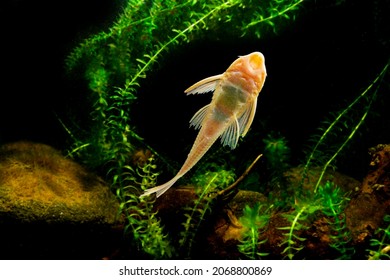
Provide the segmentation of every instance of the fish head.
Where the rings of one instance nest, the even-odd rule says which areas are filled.
[[[264,56],[262,53],[258,52],[254,52],[245,56],[241,56],[240,59],[242,59],[243,65],[244,67],[242,68],[246,73],[254,78],[257,78],[262,77],[266,75],[265,60]]]
[[[229,80],[253,96],[257,96],[261,90],[264,84],[266,76],[267,76],[265,64],[265,59],[263,54],[259,52],[254,52],[244,56],[240,56],[236,61],[234,61],[227,71],[228,72]]]

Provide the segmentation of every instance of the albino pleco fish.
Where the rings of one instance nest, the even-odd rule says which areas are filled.
[[[141,196],[149,195],[155,192],[157,197],[161,196],[165,192],[180,178],[190,170],[203,156],[216,140],[220,137],[223,145],[228,145],[233,150],[236,146],[240,135],[243,136],[247,133],[253,121],[256,109],[258,95],[264,85],[266,74],[265,60],[263,55],[259,52],[254,52],[245,56],[241,56],[232,63],[225,73],[204,79],[196,83],[184,92],[188,94],[204,93],[214,91],[213,97],[211,103],[202,108],[194,115],[190,121],[190,125],[200,130],[189,154],[182,167],[174,178],[162,185],[148,189]]]

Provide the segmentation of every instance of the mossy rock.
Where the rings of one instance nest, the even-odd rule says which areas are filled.
[[[17,142],[4,145],[0,148],[0,248],[0,259],[88,259],[103,258],[115,248],[122,238],[121,222],[118,218],[119,205],[109,187],[104,181],[75,162],[62,156],[60,152],[47,145],[27,142]]]
[[[40,221],[60,223],[64,222],[81,223],[89,222],[115,224],[118,212],[119,205],[109,188],[98,176],[88,172],[81,166],[73,161],[62,156],[60,152],[47,145],[24,142],[18,142],[5,145],[0,148],[0,217],[13,218],[22,222],[35,222]]]

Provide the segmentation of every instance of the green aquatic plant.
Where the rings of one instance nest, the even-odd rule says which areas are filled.
[[[335,114],[334,119],[327,123],[325,128],[320,128],[322,134],[315,138],[314,145],[307,157],[301,176],[301,182],[299,186],[295,185],[288,186],[287,192],[280,193],[276,192],[270,192],[269,199],[277,208],[280,208],[280,201],[284,201],[283,208],[291,207],[291,211],[283,215],[290,225],[278,228],[284,231],[285,240],[279,245],[284,247],[282,254],[292,260],[304,247],[307,237],[302,234],[309,229],[310,221],[318,214],[325,215],[327,221],[330,229],[329,237],[331,241],[330,245],[339,255],[338,259],[350,259],[355,252],[352,245],[352,240],[351,233],[346,225],[346,218],[344,212],[348,199],[347,195],[342,193],[339,187],[330,182],[323,182],[324,175],[328,168],[335,167],[336,158],[341,155],[356,135],[358,131],[366,120],[377,97],[383,78],[388,71],[389,62],[368,86],[343,110]],[[320,166],[320,173],[318,177],[306,191],[303,187],[303,183],[307,179],[313,165]],[[286,193],[290,193],[289,197],[282,197]]]
[[[321,128],[322,134],[316,138],[315,143],[308,156],[302,172],[300,186],[286,184],[287,189],[282,192],[270,191],[268,199],[277,209],[292,209],[282,215],[289,224],[278,228],[284,231],[285,240],[279,245],[284,247],[282,254],[292,260],[304,248],[307,237],[302,234],[308,230],[312,219],[319,213],[325,214],[330,230],[330,245],[339,255],[339,259],[350,259],[354,252],[351,242],[351,234],[346,225],[344,210],[348,199],[346,195],[341,193],[340,189],[329,182],[323,182],[324,175],[328,168],[335,167],[335,161],[347,147],[365,121],[376,98],[383,78],[387,71],[388,63],[364,91],[344,109],[335,114],[334,120],[328,122],[326,128]],[[284,158],[285,143],[283,138],[273,138],[269,136],[264,140],[265,146],[265,156],[270,162],[269,166],[278,171],[278,164],[283,167],[278,158]],[[303,188],[303,183],[307,178],[313,164],[321,167],[319,176],[308,191]],[[279,172],[281,179],[284,176],[283,172]],[[274,173],[277,179],[278,173]]]
[[[244,228],[238,249],[241,253],[250,259],[261,259],[269,254],[265,252],[261,252],[260,248],[263,244],[267,242],[267,239],[259,240],[259,237],[265,230],[270,218],[270,207],[264,211],[264,205],[257,203],[252,207],[246,205],[243,211],[243,215],[239,219],[240,223]]]
[[[142,143],[142,138],[136,134],[134,129],[130,124],[130,112],[127,110],[135,99],[135,95],[127,94],[123,95],[122,91],[119,90],[114,92],[109,96],[101,96],[94,105],[94,110],[91,115],[95,121],[98,120],[99,125],[93,124],[94,129],[90,133],[81,139],[74,136],[72,138],[76,140],[73,146],[68,153],[69,156],[79,158],[87,165],[93,168],[101,166],[106,164],[115,162],[117,166],[122,166],[129,158],[136,149],[136,143]]]
[[[69,156],[81,158],[83,162],[92,168],[102,166],[106,167],[106,176],[111,182],[111,186],[120,202],[120,212],[126,218],[125,235],[131,237],[133,244],[141,254],[158,259],[171,257],[173,251],[167,237],[163,232],[163,228],[152,207],[152,200],[145,198],[139,198],[140,191],[155,185],[158,173],[154,157],[150,157],[144,165],[134,165],[131,158],[136,148],[134,143],[142,143],[142,139],[134,131],[130,125],[130,115],[127,109],[135,99],[134,95],[118,90],[113,92],[110,96],[102,94],[95,105],[95,109],[92,115],[95,120],[99,119],[103,126],[97,126],[85,142],[75,140],[75,147],[69,152]],[[95,85],[97,89],[101,85]]]
[[[275,136],[269,133],[263,140],[265,145],[264,150],[264,155],[267,161],[268,168],[271,170],[275,170],[279,173],[283,173],[289,166],[288,162],[290,154],[290,149],[288,146],[286,138],[282,136]]]
[[[304,242],[306,239],[306,237],[301,236],[301,233],[309,228],[310,221],[313,217],[313,214],[321,208],[315,200],[308,200],[308,202],[302,203],[297,202],[293,209],[289,212],[282,214],[289,224],[283,227],[279,227],[280,230],[284,231],[283,235],[285,236],[285,239],[281,242],[279,246],[283,246],[284,248],[281,254],[290,259],[290,260],[294,258],[295,254],[302,250],[304,247]]]
[[[336,250],[340,255],[338,259],[350,259],[355,251],[351,243],[352,240],[351,233],[346,225],[346,217],[344,211],[348,201],[350,200],[342,193],[340,188],[334,185],[334,183],[328,181],[319,187],[318,192],[318,196],[321,206],[321,211],[326,217],[328,223],[330,227],[330,237],[331,241],[330,246]]]
[[[282,136],[276,136],[272,134],[268,134],[263,140],[264,145],[265,143],[264,151],[264,155],[266,162],[267,166],[267,170],[271,179],[269,180],[271,185],[272,185],[272,189],[277,188],[281,189],[286,185],[285,178],[284,174],[290,166],[289,162],[290,154],[290,149],[287,142],[286,138]]]
[[[207,215],[211,213],[212,211],[215,200],[215,196],[211,194],[223,189],[235,181],[235,173],[232,171],[226,170],[222,167],[217,166],[212,163],[209,165],[210,169],[206,172],[204,174],[198,171],[193,179],[196,186],[197,199],[194,201],[192,206],[188,206],[183,209],[185,212],[185,220],[183,224],[184,229],[180,234],[181,237],[179,241],[180,247],[186,250],[188,255],[190,256],[196,235],[205,219]]]
[[[320,128],[321,134],[313,138],[314,144],[307,155],[307,159],[300,177],[298,177],[301,181],[299,185],[286,183],[286,189],[282,192],[271,190],[268,195],[269,201],[278,209],[286,209],[287,213],[281,214],[289,224],[278,228],[282,231],[285,238],[279,245],[283,247],[282,254],[290,259],[296,258],[300,251],[304,249],[308,236],[304,236],[309,230],[313,219],[319,215],[324,215],[329,227],[330,247],[338,253],[338,259],[350,259],[355,253],[352,243],[351,231],[346,227],[346,219],[344,211],[349,199],[346,194],[341,192],[339,187],[330,182],[324,182],[325,172],[330,168],[336,168],[336,159],[345,151],[367,119],[380,92],[382,81],[388,70],[389,62],[382,69],[372,82],[344,109],[334,114],[333,119]],[[278,138],[271,134],[264,141],[265,146],[264,151],[265,158],[271,163],[266,167],[277,170],[273,176],[278,177],[278,165],[283,166],[277,159],[285,157],[284,150],[285,143],[283,138]],[[320,167],[320,174],[310,187],[303,188],[304,183],[314,166]],[[284,179],[284,172],[279,172],[281,178]],[[272,182],[273,178],[267,180]]]
[[[379,239],[373,238],[370,240],[370,246],[372,247],[376,247],[376,249],[374,250],[368,249],[369,255],[368,259],[371,260],[387,259],[388,261],[390,258],[390,215],[385,215],[383,219],[383,221],[387,224],[387,228],[379,228],[375,231],[375,235],[376,235],[382,238]]]
[[[159,259],[165,258],[169,258],[173,255],[173,250],[167,235],[163,233],[163,228],[157,216],[157,212],[153,210],[153,202],[151,197],[139,197],[140,191],[155,185],[158,174],[155,170],[157,168],[154,162],[154,157],[150,157],[147,163],[143,166],[138,167],[135,172],[138,176],[134,177],[134,169],[129,166],[124,167],[125,172],[117,179],[117,183],[123,185],[117,189],[117,196],[121,203],[120,210],[124,215],[126,219],[125,234],[132,236],[133,242],[140,252],[148,256]],[[120,177],[122,181],[118,181]]]
[[[285,239],[278,245],[284,247],[282,254],[289,259],[293,259],[299,252],[305,248],[305,242],[308,240],[306,234],[312,225],[314,220],[323,215],[329,227],[329,231],[328,236],[330,240],[329,246],[335,250],[339,255],[338,259],[350,259],[355,252],[352,243],[352,237],[350,232],[346,225],[346,217],[344,212],[349,200],[346,193],[343,193],[340,188],[334,185],[334,183],[328,181],[324,184],[320,185],[317,193],[309,192],[297,192],[297,196],[291,210],[281,215],[285,218],[288,225],[277,228],[284,232]]]
[[[251,29],[256,37],[260,37],[260,34],[266,30],[266,28],[259,28],[260,25],[272,25],[273,31],[277,30],[275,22],[281,18],[288,18],[289,14],[293,13],[304,0],[278,0],[260,3],[256,1],[232,0],[226,1],[208,1],[207,4],[200,1],[195,1],[191,0],[178,5],[175,1],[154,1],[159,3],[152,6],[158,9],[155,18],[149,16],[153,12],[149,10],[147,16],[137,21],[137,24],[152,21],[149,25],[156,40],[151,47],[151,53],[144,52],[141,57],[136,58],[137,65],[134,75],[126,81],[123,90],[133,92],[139,85],[139,80],[146,77],[146,74],[158,60],[162,54],[178,44],[188,43],[193,40],[201,38],[205,36],[205,31],[212,33],[213,31],[230,30],[233,35],[236,31],[243,36],[248,34]],[[128,28],[128,26],[121,26],[117,25],[118,29]],[[229,27],[224,29],[226,23]],[[172,21],[172,25],[167,23]],[[159,38],[162,34],[164,38]],[[176,16],[179,20],[175,21]],[[162,25],[157,23],[161,21]],[[186,17],[185,21],[181,20]],[[168,25],[169,29],[165,29]],[[253,16],[248,18],[249,15]]]
[[[244,36],[247,32],[254,31],[256,36],[260,37],[262,33],[258,27],[260,25],[266,25],[270,28],[276,33],[278,32],[278,26],[280,25],[280,21],[284,19],[290,20],[291,18],[295,19],[295,12],[304,1],[305,0],[288,0],[290,1],[282,0],[276,0],[272,1],[269,1],[268,6],[262,7],[260,4],[258,10],[255,10],[254,13],[255,17],[249,22],[244,24],[242,28]]]
[[[94,64],[98,67],[103,65],[107,67],[110,63],[112,69],[119,73],[132,72],[138,73],[133,80],[144,77],[145,70],[154,63],[162,52],[167,50],[173,45],[194,40],[198,37],[224,30],[243,36],[253,36],[260,37],[269,26],[275,33],[279,30],[284,20],[294,19],[299,7],[303,4],[304,0],[277,0],[260,2],[251,0],[212,0],[208,2],[192,0],[183,1],[161,0],[150,1],[138,0],[128,0],[124,6],[121,14],[109,29],[92,36],[76,47],[67,59],[67,65],[69,69],[73,69],[85,59],[95,57],[96,61],[105,62],[105,64],[99,63]],[[141,60],[142,68],[126,64],[130,60],[136,61]]]
[[[335,115],[332,121],[327,122],[325,128],[320,128],[320,130],[324,132],[314,140],[315,143],[308,156],[302,172],[302,186],[313,163],[322,166],[320,174],[317,181],[314,186],[314,192],[317,191],[328,168],[334,165],[336,158],[344,151],[366,119],[370,111],[372,103],[376,100],[377,94],[381,84],[382,79],[387,71],[389,64],[389,62],[363,92],[359,95],[344,109],[336,114]],[[341,138],[340,132],[345,133],[341,142],[339,142],[335,145],[331,145],[332,141],[328,141],[330,138],[337,139]],[[351,117],[353,113],[361,114],[356,117]]]

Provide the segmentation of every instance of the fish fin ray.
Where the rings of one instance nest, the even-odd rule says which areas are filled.
[[[191,118],[190,122],[190,126],[194,126],[195,129],[199,129],[201,127],[205,117],[208,111],[210,104],[207,105],[203,107],[195,113],[193,117]]]
[[[238,121],[240,129],[239,134],[243,137],[245,136],[249,129],[253,121],[256,110],[257,104],[257,99],[254,99],[251,105],[250,103],[247,108],[244,112],[239,118]]]
[[[185,91],[186,94],[197,94],[205,93],[209,92],[214,91],[220,80],[223,74],[219,74],[221,75],[217,75],[206,78],[200,81],[199,81],[187,89]]]
[[[221,142],[224,146],[228,145],[231,149],[235,149],[235,148],[237,145],[239,138],[240,133],[239,135],[240,129],[239,124],[237,120],[238,119],[234,117],[234,122],[222,133],[221,138]]]

